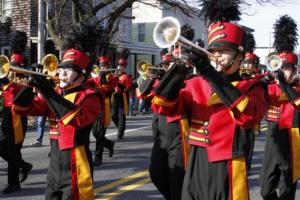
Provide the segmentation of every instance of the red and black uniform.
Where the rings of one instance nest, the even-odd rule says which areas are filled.
[[[154,116],[152,122],[152,128],[154,140],[151,156],[151,160],[149,168],[150,177],[153,183],[166,199],[170,200],[181,199],[181,194],[187,160],[189,147],[187,143],[188,123],[186,119],[180,115],[173,117],[168,117],[164,115],[154,113]],[[153,97],[153,90],[159,83],[159,79],[152,80],[148,79],[143,81],[139,87],[138,98],[146,98],[148,99]]]
[[[94,161],[94,165],[98,165],[102,163],[102,159],[103,149],[104,147],[110,150],[110,157],[112,156],[113,152],[114,142],[110,140],[108,140],[105,136],[107,127],[108,127],[111,121],[111,116],[110,112],[111,106],[111,97],[118,80],[114,74],[106,72],[95,78],[90,79],[88,82],[92,84],[99,92],[103,97],[103,101],[100,103],[102,103],[103,111],[94,124],[92,130],[93,134],[96,139],[96,145]]]
[[[12,109],[14,96],[21,89],[20,85],[13,82],[18,78],[20,78],[24,75],[13,72],[9,72],[8,76],[10,76],[12,80],[5,78],[1,79],[1,86],[3,102],[3,106],[1,127],[2,131],[0,134],[0,156],[8,162],[8,184],[2,191],[2,193],[10,193],[16,191],[20,189],[20,182],[22,182],[26,179],[28,174],[32,168],[32,164],[25,162],[22,158],[21,150],[27,128],[27,117],[22,117],[14,112]],[[25,50],[27,42],[27,37],[25,32],[17,31],[12,32],[11,45],[11,50],[10,65],[16,66],[20,68],[24,67],[25,58],[22,54]],[[20,169],[21,167],[21,178],[19,181]]]
[[[74,86],[74,81],[70,83],[71,88],[54,90],[51,83],[43,76],[32,75],[32,79],[31,84],[38,88],[42,96],[35,96],[35,98],[25,98],[29,95],[30,91],[23,90],[18,94],[14,100],[15,104],[14,110],[22,115],[49,116],[50,122],[50,134],[51,154],[47,177],[46,199],[74,199],[79,200],[84,199],[94,199],[93,182],[92,177],[93,171],[92,158],[92,154],[89,148],[90,138],[90,133],[93,124],[102,111],[102,107],[101,98],[95,90],[88,87],[84,78],[87,74],[86,70],[89,63],[90,59],[85,53],[80,50],[71,48],[65,51],[62,61],[58,68],[64,68],[71,69],[73,74],[78,76],[74,79],[82,78]]]
[[[297,181],[300,176],[300,153],[299,149],[300,147],[299,122],[300,117],[299,113],[300,109],[300,89],[299,85],[294,86],[290,85],[286,85],[286,89],[282,91],[281,87],[274,82],[268,85],[269,101],[269,106],[266,118],[268,125],[268,130],[264,153],[264,159],[261,174],[261,193],[264,199],[278,199],[276,192],[276,188],[279,186],[280,191],[279,192],[280,199],[294,199]],[[282,182],[285,184],[278,184]]]
[[[7,78],[2,79],[2,84],[1,88],[2,92],[3,104],[2,116],[0,138],[0,155],[4,160],[8,162],[8,185],[18,185],[20,182],[19,177],[20,173],[20,169],[26,169],[29,164],[25,162],[22,158],[21,150],[25,136],[27,128],[27,117],[23,117],[16,113],[12,110],[13,102],[14,95],[23,87],[15,83],[10,82]]]
[[[42,116],[40,115],[48,116],[50,120],[50,134],[51,154],[47,177],[48,182],[46,192],[46,199],[52,199],[57,197],[59,190],[63,195],[63,199],[93,199],[92,162],[92,155],[89,148],[89,138],[92,125],[101,111],[102,109],[100,99],[97,93],[91,89],[78,87],[73,89],[70,91],[59,91],[56,95],[60,94],[63,98],[74,106],[61,116],[57,116],[51,109],[43,97],[36,96],[30,105],[26,106],[21,106],[15,105],[14,110],[18,113],[23,115]],[[58,105],[56,109],[67,110],[59,106]]]
[[[245,58],[244,58],[243,62],[245,66],[241,66],[241,71],[245,70],[245,74],[241,74],[241,77],[243,77],[243,79],[259,79],[262,77],[258,69],[259,60],[256,54],[253,53],[255,42],[253,35],[251,34],[250,38],[248,40],[248,50],[245,54]],[[247,170],[251,170],[251,165],[255,142],[255,134],[260,131],[260,123],[258,123],[252,130],[247,133],[248,139],[248,144],[246,152]],[[244,67],[247,66],[246,68]]]
[[[132,76],[124,72],[118,75],[118,82],[116,88],[115,86],[115,91],[112,95],[112,120],[114,123],[118,128],[118,137],[119,139],[123,138],[126,126],[126,115],[128,114],[128,110],[129,92],[132,86]]]
[[[296,82],[297,66],[298,60],[297,55],[292,52],[297,44],[297,24],[290,16],[284,15],[279,18],[274,25],[274,39],[275,55],[281,62],[280,69],[276,69],[273,73],[268,75],[261,80],[268,84],[269,104],[266,120],[268,123],[268,131],[265,146],[263,165],[260,178],[261,180],[261,194],[264,200],[294,200],[295,196],[297,181],[300,176],[300,137],[299,133],[300,119],[299,111],[300,99],[300,89],[298,79]],[[274,75],[276,82],[272,80]],[[274,68],[272,65],[267,68]],[[279,193],[275,192],[278,188]]]
[[[248,81],[244,80],[239,80],[238,77],[232,77],[231,83],[223,84],[225,87],[229,87],[231,91],[218,90],[207,81],[203,77],[199,76],[185,81],[185,87],[181,89],[177,97],[171,100],[164,93],[164,88],[170,89],[174,95],[180,79],[170,82],[165,86],[156,90],[156,96],[153,100],[154,104],[153,109],[157,112],[171,116],[182,114],[186,114],[190,123],[189,143],[191,147],[190,155],[183,193],[182,199],[216,199],[228,196],[235,197],[235,195],[248,199],[248,192],[246,171],[245,154],[247,142],[247,131],[251,130],[255,124],[259,122],[264,115],[266,105],[264,89],[257,80]],[[171,77],[180,77],[183,72],[178,70],[176,65],[169,73]],[[221,190],[217,190],[219,187],[228,189]],[[235,92],[240,95],[234,97]],[[171,88],[171,84],[175,84]],[[214,80],[216,75],[214,73]]]
[[[182,199],[187,200],[205,199],[205,200],[228,199],[234,200],[239,199],[248,200],[249,196],[245,158],[247,141],[247,132],[252,129],[262,119],[267,108],[265,97],[266,93],[264,88],[258,80],[242,80],[236,67],[240,64],[238,58],[242,58],[244,43],[246,39],[245,31],[239,26],[228,21],[240,18],[234,14],[239,13],[238,4],[233,1],[228,11],[228,1],[211,1],[203,1],[202,15],[212,23],[208,29],[208,47],[217,58],[224,54],[223,50],[230,51],[233,59],[222,68],[227,69],[234,66],[236,71],[229,74],[217,72],[211,64],[206,55],[195,50],[189,53],[188,59],[200,75],[184,81],[189,69],[184,65],[177,64],[170,68],[159,84],[155,89],[155,95],[152,106],[154,111],[169,116],[173,116],[185,114],[190,122],[189,141],[191,147],[190,154],[182,190]]]

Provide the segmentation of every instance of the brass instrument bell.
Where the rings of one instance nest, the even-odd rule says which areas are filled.
[[[47,54],[42,60],[42,64],[44,68],[43,69],[43,73],[46,73],[51,76],[55,76],[56,74],[59,63],[59,62],[57,58],[54,54]]]
[[[266,64],[268,71],[272,72],[276,71],[280,69],[282,65],[282,61],[280,57],[274,53],[273,53],[269,55],[268,55],[267,59]]]
[[[95,78],[99,76],[100,74],[100,72],[106,72],[115,71],[119,69],[102,69],[104,70],[100,69],[101,68],[97,65],[93,65],[92,70],[90,74],[93,78]]]

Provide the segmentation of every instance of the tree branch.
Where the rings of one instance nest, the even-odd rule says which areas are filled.
[[[108,35],[109,39],[112,37],[112,32],[114,25],[114,23],[118,18],[126,9],[131,7],[133,2],[135,2],[135,0],[127,0],[129,1],[125,1],[123,4],[113,11],[111,13],[110,17],[108,21],[107,26]]]
[[[55,44],[58,48],[58,49],[62,49],[63,42],[61,38],[55,33],[53,25],[54,21],[54,19],[50,20],[47,20],[46,24],[47,26],[47,30],[48,30],[51,37]]]
[[[76,10],[77,8],[80,14],[80,16],[84,16],[85,14],[85,12],[82,6],[83,5],[81,5],[79,0],[72,0],[72,1],[76,7]]]
[[[94,16],[95,15],[96,15],[97,12],[108,5],[116,1],[114,0],[107,0],[103,2],[102,2],[95,6],[94,7],[92,12]]]
[[[68,1],[69,0],[65,0],[62,5],[59,11],[57,18],[58,21],[61,17],[62,12],[66,5]]]
[[[196,14],[196,11],[188,6],[188,10],[186,7],[180,5],[182,4],[175,1],[169,0],[171,1],[167,0],[162,0],[160,1],[170,6],[170,8],[167,9],[170,9],[172,7],[175,7],[182,11],[184,14],[188,16],[193,18],[194,17],[196,16],[191,15],[190,12],[193,14]],[[183,0],[183,1],[187,7],[187,3]],[[141,3],[143,3],[142,1]]]

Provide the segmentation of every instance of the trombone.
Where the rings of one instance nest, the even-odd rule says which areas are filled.
[[[158,67],[154,67],[148,62],[144,60],[140,60],[137,64],[137,72],[139,73],[142,78],[142,79],[146,80],[150,78],[152,74],[151,71],[152,70],[162,70],[166,71],[166,69]]]
[[[101,68],[97,65],[93,65],[92,71],[91,71],[90,75],[94,78],[98,77],[100,74],[100,72],[106,72],[115,71],[119,69],[104,69],[106,70],[99,69]]]
[[[1,79],[8,76],[9,72],[12,71],[17,73],[30,74],[48,77],[49,78],[57,81],[58,77],[51,74],[55,74],[56,74],[56,70],[58,65],[58,61],[55,55],[51,54],[49,55],[48,53],[43,59],[44,63],[43,61],[44,70],[50,74],[46,74],[37,72],[30,70],[25,69],[11,65],[11,64],[7,56],[3,55],[0,55],[0,79]]]
[[[180,23],[179,22],[176,18],[172,17],[166,17],[161,20],[161,21],[157,23],[154,29],[153,35],[153,39],[156,45],[161,48],[169,48],[177,43],[180,47],[182,46],[186,48],[190,48],[191,47],[206,54],[209,58],[214,59],[217,63],[217,59],[212,53],[205,49],[197,45],[180,35],[181,31]]]

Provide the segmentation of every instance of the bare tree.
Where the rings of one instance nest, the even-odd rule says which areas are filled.
[[[105,27],[104,27],[107,31],[110,40],[114,33],[118,30],[119,24],[121,20],[132,20],[132,16],[127,16],[125,11],[129,8],[132,8],[133,3],[137,2],[155,7],[162,9],[159,3],[165,4],[164,9],[168,9],[175,8],[180,10],[186,15],[191,17],[196,16],[196,9],[189,6],[188,2],[185,0],[157,0],[157,3],[153,4],[153,1],[143,0],[101,0],[97,1],[93,0],[51,0],[50,12],[48,18],[47,24],[47,28],[49,32],[51,37],[60,49],[62,45],[62,38],[70,24],[74,24],[80,21],[83,17],[95,16],[98,12],[102,13],[100,20],[105,22]],[[69,11],[72,10],[72,13]]]

